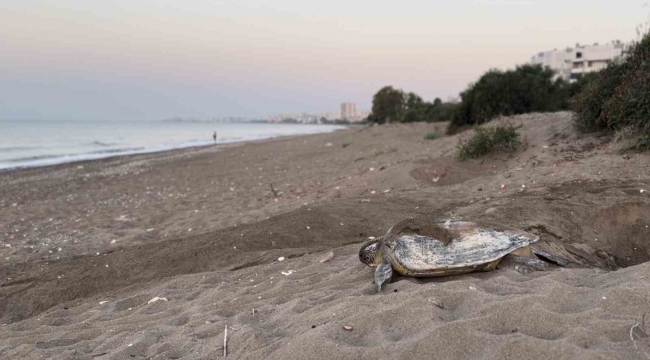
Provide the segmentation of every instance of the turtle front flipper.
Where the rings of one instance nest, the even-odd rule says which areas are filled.
[[[374,277],[375,284],[378,286],[378,292],[381,292],[381,288],[383,283],[391,279],[393,272],[391,263],[387,260],[384,260],[381,264],[377,266]]]
[[[512,254],[508,254],[503,258],[499,264],[499,267],[506,267],[514,269],[522,274],[527,274],[531,273],[535,271],[544,271],[548,270],[548,264],[545,262],[536,258],[531,258]]]

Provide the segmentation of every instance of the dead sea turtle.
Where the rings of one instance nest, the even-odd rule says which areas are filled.
[[[393,270],[404,276],[425,277],[437,277],[494,270],[505,257],[504,262],[523,273],[546,269],[547,264],[535,257],[529,245],[538,241],[538,236],[514,229],[504,229],[500,231],[487,227],[483,227],[472,222],[454,219],[432,220],[432,221],[409,219],[391,228],[384,237],[364,243],[359,253],[360,261],[375,268],[375,283],[380,291],[383,283],[392,277]],[[558,263],[564,261],[547,253],[545,259]]]

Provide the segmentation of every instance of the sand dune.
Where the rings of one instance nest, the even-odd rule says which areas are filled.
[[[606,137],[580,135],[572,129],[569,113],[528,115],[513,119],[522,123],[528,146],[513,156],[500,155],[480,161],[459,162],[453,158],[457,136],[425,142],[423,134],[441,125],[392,125],[248,144],[236,147],[196,149],[83,163],[83,170],[75,164],[0,173],[0,228],[2,232],[0,306],[0,357],[35,359],[211,359],[223,356],[224,327],[228,326],[228,357],[243,359],[417,359],[650,359],[650,342],[642,329],[642,316],[650,310],[649,258],[650,206],[647,154],[619,153],[620,146]],[[397,278],[377,295],[372,270],[357,260],[358,246],[370,236],[381,236],[395,222],[416,216],[447,216],[509,226],[539,234],[541,245],[569,259],[571,265],[525,275],[504,267],[493,272],[434,279]],[[319,261],[331,250],[335,256],[328,262]],[[280,192],[277,198],[270,192],[270,182]]]

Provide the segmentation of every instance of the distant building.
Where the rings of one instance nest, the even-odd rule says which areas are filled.
[[[356,104],[352,103],[343,103],[341,107],[340,111],[324,112],[318,114],[302,113],[284,113],[267,116],[266,121],[273,123],[295,123],[312,124],[332,122],[339,120],[345,119],[351,122],[360,122],[366,119],[371,111],[359,110],[356,109]]]
[[[357,117],[356,112],[356,104],[354,103],[342,103],[341,106],[340,118],[343,119],[351,121],[355,121]]]
[[[598,44],[582,46],[577,44],[575,48],[567,48],[563,50],[556,50],[539,53],[531,58],[531,64],[540,64],[544,66],[548,66],[557,72],[557,76],[568,81],[573,81],[583,74],[601,70],[605,68],[609,63],[621,57],[628,45],[616,40],[615,42],[603,45]]]
[[[371,111],[369,110],[358,110],[356,116],[357,116],[355,121],[362,121],[366,120],[371,113]]]

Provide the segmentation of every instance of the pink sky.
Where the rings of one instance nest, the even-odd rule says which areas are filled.
[[[509,68],[528,61],[534,53],[575,44],[635,39],[636,26],[648,20],[648,10],[643,1],[547,1],[525,0],[407,1],[401,3],[363,0],[354,2],[258,1],[193,1],[191,5],[176,1],[121,0],[112,2],[71,0],[46,1],[26,0],[7,0],[0,10],[0,118],[77,118],[81,119],[136,118],[156,118],[176,115],[199,116],[261,116],[281,112],[312,112],[335,111],[342,101],[358,102],[357,108],[369,108],[373,93],[386,84],[416,92],[427,99],[455,96],[490,67]]]

